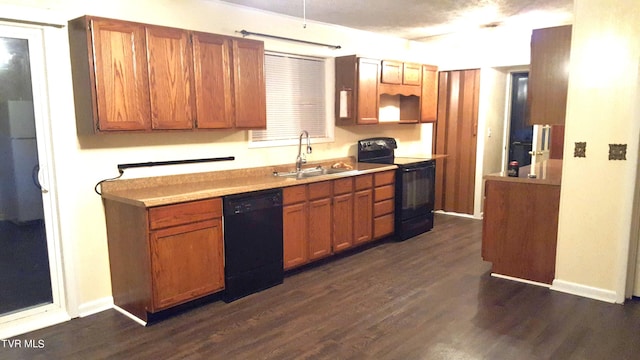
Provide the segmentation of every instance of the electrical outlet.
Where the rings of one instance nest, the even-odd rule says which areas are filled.
[[[626,158],[627,144],[609,144],[609,160],[626,160]]]
[[[578,157],[585,158],[586,156],[586,142],[575,142],[574,155],[574,157]]]

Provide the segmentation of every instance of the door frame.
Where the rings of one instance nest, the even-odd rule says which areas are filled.
[[[38,178],[42,186],[47,192],[42,195],[51,280],[52,303],[27,309],[0,317],[0,340],[69,320],[71,317],[68,312],[68,290],[71,286],[64,276],[65,272],[70,275],[68,266],[64,267],[61,241],[58,209],[57,188],[54,175],[54,160],[52,150],[53,146],[51,132],[51,116],[49,102],[49,84],[55,83],[53,78],[55,74],[47,70],[47,54],[54,55],[53,49],[48,50],[44,40],[46,35],[58,36],[67,29],[56,29],[46,26],[4,22],[0,22],[0,36],[24,39],[28,40],[30,64],[36,133],[40,170]]]

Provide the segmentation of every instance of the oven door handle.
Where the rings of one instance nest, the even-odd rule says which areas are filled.
[[[404,168],[401,170],[405,173],[414,172],[418,171],[425,170],[429,169],[429,167],[417,167],[415,168]]]

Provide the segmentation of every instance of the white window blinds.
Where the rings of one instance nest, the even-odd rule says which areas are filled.
[[[265,55],[266,98],[267,106],[267,130],[251,131],[251,142],[258,142],[297,139],[302,130],[307,130],[312,138],[327,138],[327,123],[325,109],[325,64],[323,59],[301,57],[293,55],[269,53]]]

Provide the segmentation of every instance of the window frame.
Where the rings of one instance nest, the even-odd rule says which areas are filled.
[[[324,63],[324,83],[325,87],[324,91],[325,121],[326,136],[322,137],[311,137],[310,142],[314,144],[335,142],[334,103],[333,92],[335,81],[334,76],[333,59],[325,57],[303,55],[292,53],[273,51],[265,51],[265,56],[269,55],[294,57],[303,59],[320,60]],[[270,140],[257,141],[253,140],[253,130],[249,130],[248,135],[248,148],[258,148],[277,147],[297,145],[299,140],[297,137],[292,139]]]

